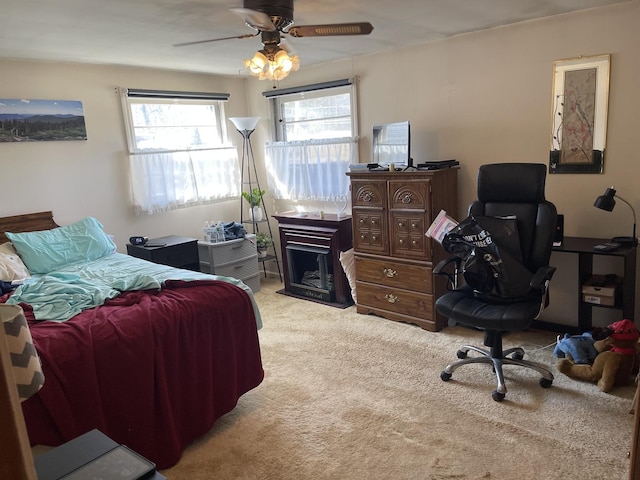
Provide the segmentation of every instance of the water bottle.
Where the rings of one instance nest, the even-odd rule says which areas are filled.
[[[210,235],[211,226],[209,221],[205,221],[203,227],[203,240],[206,242],[211,242],[211,233]]]
[[[216,242],[223,242],[225,241],[224,232],[224,225],[222,221],[218,221],[215,228]]]

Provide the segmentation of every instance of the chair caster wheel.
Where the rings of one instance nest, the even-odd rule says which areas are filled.
[[[492,393],[492,397],[494,401],[498,402],[502,402],[504,400],[505,396],[505,394],[503,393],[501,393],[496,390],[495,389]]]
[[[447,371],[442,371],[440,375],[440,378],[445,382],[450,380],[452,376],[452,374],[445,372]]]
[[[545,379],[547,378],[542,377],[539,382],[542,388],[549,388],[552,386],[553,380]]]
[[[523,360],[524,356],[523,354],[515,353],[512,356],[513,359],[518,360]]]
[[[467,357],[468,353],[468,352],[462,350],[458,350],[456,353],[457,358],[459,359],[463,359]]]

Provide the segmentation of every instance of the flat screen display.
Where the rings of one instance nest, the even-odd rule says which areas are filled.
[[[381,165],[386,166],[392,163],[397,166],[410,165],[410,126],[409,121],[398,122],[376,125],[373,126],[373,148],[372,146],[373,157],[372,162]]]

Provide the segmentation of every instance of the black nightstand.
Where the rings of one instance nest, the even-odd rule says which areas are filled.
[[[137,245],[127,244],[127,253],[132,256],[150,261],[152,262],[190,270],[199,271],[199,265],[198,246],[197,239],[172,235],[149,239],[146,245]]]

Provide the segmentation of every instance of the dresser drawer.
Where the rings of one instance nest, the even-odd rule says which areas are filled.
[[[423,210],[428,209],[429,205],[428,193],[430,189],[430,180],[426,179],[413,181],[404,179],[403,181],[389,181],[390,199],[390,209],[418,209]]]
[[[355,262],[356,266],[356,280],[371,283],[378,284],[395,288],[407,289],[416,292],[420,292],[429,294],[433,292],[432,279],[432,268],[421,265],[400,263],[396,261],[389,260],[364,258],[356,256]],[[360,301],[360,291],[356,292]]]
[[[381,208],[386,207],[387,200],[386,195],[386,190],[387,186],[384,180],[379,181],[371,180],[352,180],[351,185],[353,207],[370,207]]]
[[[215,267],[215,274],[218,275],[231,277],[243,280],[248,277],[255,275],[258,270],[257,254],[254,253],[253,257],[233,263],[228,263],[224,265]]]
[[[356,281],[356,287],[358,306],[362,305],[372,307],[376,309],[390,311],[404,316],[422,319],[433,319],[433,296],[429,294],[406,290],[359,281]]]
[[[247,238],[240,239],[217,243],[198,242],[199,255],[201,259],[208,257],[215,267],[236,261],[243,258],[249,257],[256,254],[255,235],[247,235]]]

